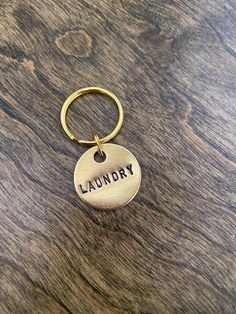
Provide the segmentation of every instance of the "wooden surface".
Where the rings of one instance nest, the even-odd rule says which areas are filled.
[[[199,313],[236,313],[236,34],[236,2],[232,0],[147,1],[49,0],[0,0],[1,118],[1,185],[0,238],[0,313]],[[59,116],[61,106],[66,97],[78,88],[92,85],[104,87],[114,92],[122,102],[125,114],[125,121],[121,132],[113,142],[128,148],[141,162],[143,180],[139,194],[130,204],[121,209],[106,212],[90,209],[79,201],[73,185],[73,173],[76,162],[86,149],[69,140],[60,127]],[[90,137],[93,129],[103,136],[112,129],[117,119],[115,108],[107,98],[92,95],[76,101],[69,114],[70,124],[80,137]]]

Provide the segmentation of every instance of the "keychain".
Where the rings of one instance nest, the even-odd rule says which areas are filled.
[[[77,162],[74,173],[74,183],[76,191],[82,201],[93,208],[107,210],[117,208],[123,206],[131,201],[137,193],[140,186],[141,178],[141,170],[138,162],[132,153],[125,148],[119,145],[107,143],[116,136],[122,127],[124,116],[121,104],[117,97],[109,91],[98,87],[88,87],[79,90],[70,95],[63,104],[60,117],[62,127],[71,140],[75,141],[80,144],[92,145],[93,147],[86,151]],[[71,132],[68,128],[66,120],[67,112],[69,107],[74,100],[80,96],[89,93],[97,93],[105,95],[111,98],[114,102],[118,109],[118,121],[116,126],[111,133],[103,138],[99,138],[95,132],[93,135],[93,140],[80,140],[75,136]],[[97,161],[96,155],[100,155],[100,160]]]

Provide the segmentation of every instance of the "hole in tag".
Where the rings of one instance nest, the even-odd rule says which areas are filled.
[[[106,156],[104,152],[103,151],[103,156],[101,156],[97,151],[94,155],[94,160],[99,163],[101,163],[105,161],[106,160]]]

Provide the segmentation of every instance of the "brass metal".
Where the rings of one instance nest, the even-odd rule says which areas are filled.
[[[97,134],[95,133],[93,133],[93,136],[96,143],[98,152],[100,156],[104,156],[104,154],[101,147],[101,143],[99,138]]]
[[[106,210],[117,208],[123,206],[133,199],[139,189],[141,180],[141,170],[138,162],[131,152],[121,146],[113,144],[103,144],[102,149],[106,157],[105,161],[100,163],[94,160],[94,156],[97,151],[97,147],[93,147],[83,154],[76,165],[74,175],[74,180],[75,188],[82,201],[94,208]]]
[[[64,130],[70,139],[82,144],[96,145],[83,154],[77,163],[74,174],[74,180],[75,188],[82,201],[94,208],[106,210],[117,208],[122,206],[131,201],[136,194],[140,186],[141,178],[141,170],[137,160],[128,150],[121,146],[113,144],[104,144],[117,135],[122,126],[124,117],[122,107],[117,97],[112,93],[102,88],[96,87],[86,87],[75,92],[67,98],[62,107],[60,117],[61,124]],[[66,120],[68,108],[75,99],[80,96],[89,93],[100,93],[112,98],[118,109],[118,121],[116,126],[110,134],[100,139],[96,133],[93,133],[93,140],[79,140],[68,128]],[[100,162],[94,159],[97,152],[104,158]]]
[[[71,104],[74,100],[82,95],[89,93],[98,93],[103,94],[113,99],[114,102],[118,109],[118,120],[117,124],[111,133],[106,136],[105,137],[100,139],[101,144],[105,143],[109,141],[117,135],[121,128],[123,123],[124,116],[122,107],[120,102],[116,96],[111,92],[105,89],[98,87],[85,87],[87,88],[83,88],[76,91],[67,98],[62,107],[60,117],[61,124],[63,129],[70,139],[82,144],[96,145],[97,144],[95,140],[91,141],[85,140],[79,140],[69,129],[67,125],[66,118],[68,109]]]

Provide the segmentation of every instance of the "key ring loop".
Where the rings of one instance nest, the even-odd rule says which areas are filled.
[[[122,107],[120,102],[116,96],[111,92],[105,89],[98,87],[87,87],[78,90],[71,94],[66,100],[63,105],[61,109],[60,118],[61,124],[63,129],[70,139],[75,141],[81,144],[96,145],[97,143],[95,139],[91,141],[85,140],[80,140],[74,135],[72,133],[69,129],[67,125],[66,118],[68,109],[71,104],[74,100],[82,95],[90,93],[97,93],[105,95],[111,98],[114,102],[117,107],[118,111],[118,120],[117,124],[111,133],[110,133],[106,136],[98,140],[101,144],[105,143],[109,141],[117,135],[121,128],[123,123],[124,116]]]
[[[99,155],[102,157],[104,155],[104,151],[103,153],[101,146],[101,142],[97,134],[95,133],[93,133],[93,136],[94,140],[96,143],[98,150]]]

